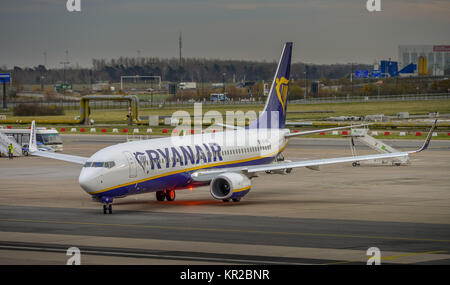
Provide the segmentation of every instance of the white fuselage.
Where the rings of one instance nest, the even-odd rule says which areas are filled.
[[[81,187],[95,198],[108,197],[120,197],[135,194],[165,190],[184,189],[201,185],[191,180],[191,173],[201,169],[262,164],[272,162],[286,145],[287,141],[284,135],[290,131],[286,129],[255,129],[245,130],[240,130],[184,136],[176,136],[117,144],[103,149],[97,152],[88,159],[80,174],[79,181]]]

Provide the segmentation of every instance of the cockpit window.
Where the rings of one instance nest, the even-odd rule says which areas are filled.
[[[111,161],[107,162],[86,162],[84,166],[85,167],[105,168],[113,168],[115,165],[114,161]]]

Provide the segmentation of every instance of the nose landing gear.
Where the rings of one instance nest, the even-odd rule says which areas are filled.
[[[112,204],[104,204],[103,207],[103,213],[106,214],[112,214]]]
[[[102,197],[103,209],[103,213],[106,214],[112,214],[112,208],[113,198],[107,197]]]

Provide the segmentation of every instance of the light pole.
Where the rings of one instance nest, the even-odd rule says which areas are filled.
[[[66,65],[70,64],[69,60],[68,59],[69,55],[68,57],[68,50],[66,50],[66,60],[59,63],[63,65],[63,83],[62,88],[63,86],[63,94],[65,95],[66,91],[65,93],[66,85]]]
[[[307,71],[308,67],[309,66],[305,65],[305,72],[304,70],[305,78],[305,88],[304,95],[304,99],[306,102],[307,88]]]
[[[225,89],[225,79],[226,73],[223,73],[223,92],[225,96],[226,87]]]
[[[66,65],[71,63],[67,61],[63,61],[59,63],[63,65],[63,82],[62,87],[64,95],[65,95],[66,81]]]
[[[351,64],[351,94],[353,97],[353,61]]]
[[[206,100],[206,98],[204,92],[204,65],[205,67],[204,63],[202,63],[201,68],[201,85],[202,101],[205,102]]]

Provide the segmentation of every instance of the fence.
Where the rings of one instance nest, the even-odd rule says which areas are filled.
[[[427,94],[416,94],[394,95],[372,96],[346,96],[324,97],[311,98],[296,100],[289,100],[289,104],[305,104],[328,103],[344,103],[371,102],[394,101],[413,101],[436,100],[445,100],[450,99],[450,93],[431,93]],[[80,110],[80,105],[79,101],[70,101],[66,100],[50,101],[33,100],[33,101],[20,102],[8,101],[8,106],[12,108],[19,104],[37,104],[45,106],[55,105],[56,106],[61,106],[67,110]],[[193,105],[196,102],[192,100],[183,100],[159,102],[153,102],[146,100],[141,100],[139,103],[139,109],[145,109],[165,107],[169,107],[173,108],[180,107],[188,107]],[[128,102],[102,101],[94,101],[90,103],[90,109],[128,109]],[[241,105],[261,105],[265,104],[265,101],[223,101],[225,102],[207,101],[196,101],[208,105],[226,106]]]

